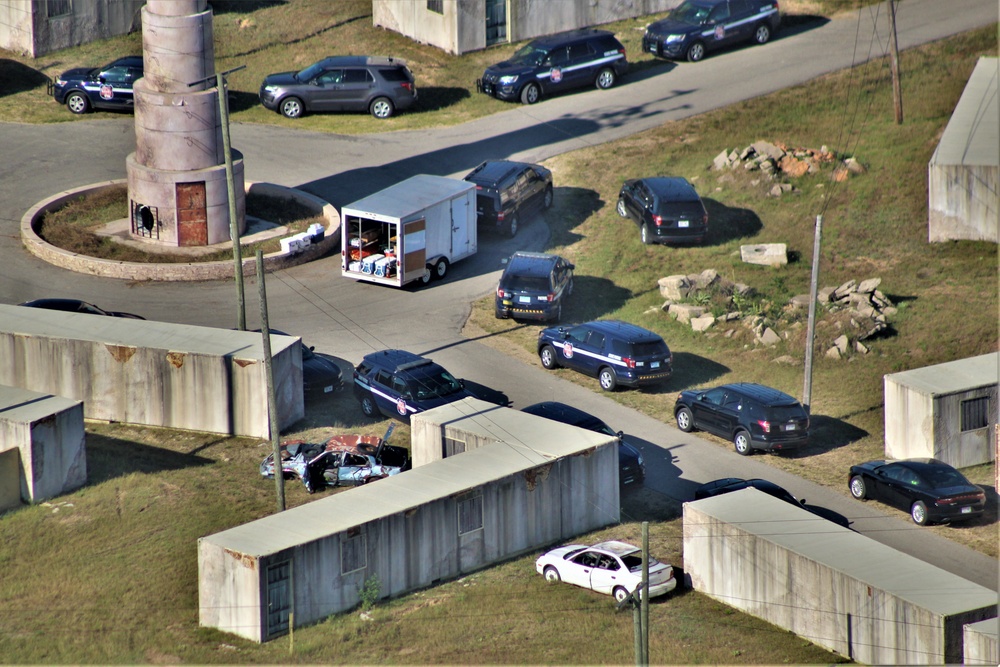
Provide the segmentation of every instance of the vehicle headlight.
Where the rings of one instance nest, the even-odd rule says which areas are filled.
[[[665,43],[672,43],[684,41],[685,35],[681,34],[671,34],[666,37]]]
[[[66,80],[58,76],[55,80],[55,85],[60,86],[65,86],[67,82]]]
[[[516,82],[520,75],[507,75],[500,77],[499,82],[502,85],[510,85]]]
[[[278,88],[278,86],[274,85],[267,85],[263,87],[263,91],[270,94],[277,92]]]
[[[645,468],[644,460],[643,456],[640,453],[638,456],[638,464],[641,468]]]

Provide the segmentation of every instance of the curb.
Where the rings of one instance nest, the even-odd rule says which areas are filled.
[[[142,263],[105,260],[67,251],[49,244],[39,236],[36,230],[44,214],[62,207],[69,201],[83,194],[95,193],[127,183],[126,178],[97,183],[61,192],[36,204],[22,216],[20,228],[22,242],[29,253],[46,262],[74,272],[97,276],[137,281],[191,281],[233,279],[234,261],[171,263]],[[318,259],[331,249],[340,245],[340,216],[333,205],[315,196],[300,190],[265,182],[246,182],[245,192],[292,199],[326,219],[326,229],[323,240],[310,246],[307,250],[292,254],[281,251],[263,255],[264,271],[275,271]],[[244,276],[254,276],[256,272],[256,259],[252,256],[243,258],[242,268]]]

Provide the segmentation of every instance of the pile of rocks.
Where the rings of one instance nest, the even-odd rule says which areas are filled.
[[[754,333],[754,345],[771,346],[790,337],[789,330],[778,333],[784,320],[788,330],[801,328],[801,309],[809,310],[809,295],[798,295],[792,298],[783,310],[789,316],[773,323],[759,315],[747,316],[736,308],[741,299],[751,300],[755,293],[752,287],[724,279],[712,268],[697,274],[667,276],[658,280],[659,290],[665,301],[660,308],[679,322],[689,324],[694,331],[706,332],[720,322],[739,320]],[[852,350],[865,355],[869,349],[861,342],[889,328],[888,319],[897,311],[890,299],[878,289],[882,278],[872,278],[859,282],[850,280],[837,287],[824,287],[817,292],[817,302],[832,320],[832,327],[840,332],[827,349],[826,357],[841,358],[849,355]],[[711,314],[708,308],[698,303],[707,301],[711,294],[726,296],[733,309],[718,317]],[[724,335],[732,337],[734,330],[729,328]]]
[[[779,175],[799,179],[807,174],[819,173],[823,164],[831,165],[836,163],[832,178],[836,181],[842,181],[852,174],[860,174],[865,172],[865,168],[854,158],[840,159],[824,145],[820,149],[804,148],[791,148],[783,144],[777,144],[765,141],[757,141],[741,150],[723,150],[714,158],[712,167],[715,171],[742,169],[746,171],[759,171],[769,178],[774,178]],[[788,183],[784,188],[777,186],[773,193],[779,195],[792,189]]]

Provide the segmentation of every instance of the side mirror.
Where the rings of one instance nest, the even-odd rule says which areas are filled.
[[[568,264],[567,266],[568,270],[575,270],[575,268],[576,268],[574,264]]]

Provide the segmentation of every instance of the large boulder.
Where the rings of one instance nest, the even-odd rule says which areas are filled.
[[[674,275],[661,278],[658,281],[659,290],[662,297],[666,299],[675,301],[686,299],[693,289],[690,281],[686,275]]]
[[[786,243],[770,243],[768,244],[745,245],[741,246],[741,258],[743,262],[753,264],[771,266],[775,267],[780,266],[787,265],[788,260]]]

